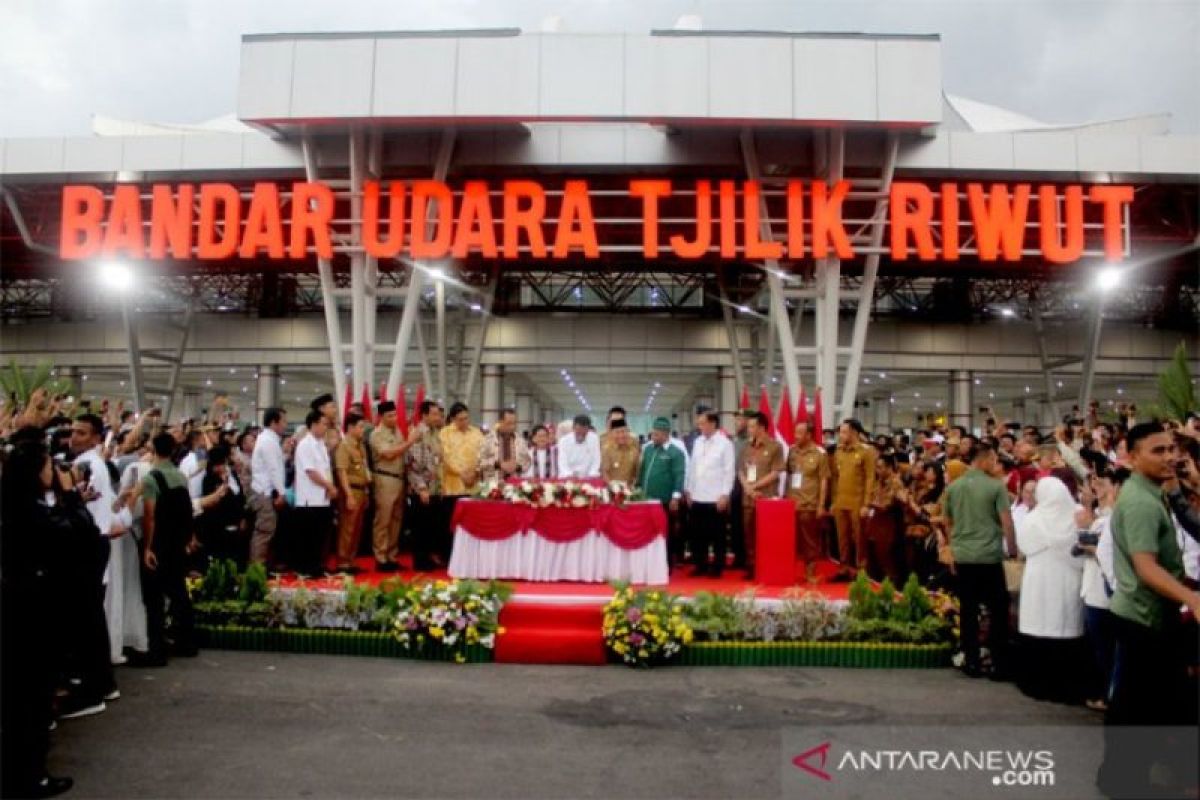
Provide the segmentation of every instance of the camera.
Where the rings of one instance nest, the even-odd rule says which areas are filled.
[[[1072,548],[1071,555],[1076,557],[1088,555],[1083,548],[1087,546],[1094,547],[1099,543],[1099,534],[1084,530],[1080,530],[1077,535],[1077,542]]]

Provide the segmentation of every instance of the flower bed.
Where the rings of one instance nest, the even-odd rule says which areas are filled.
[[[888,580],[874,588],[860,572],[846,604],[832,602],[816,592],[798,590],[788,593],[778,605],[755,604],[752,592],[734,596],[700,592],[689,602],[645,590],[638,592],[620,585],[605,611],[604,635],[613,658],[634,666],[647,666],[669,662],[697,666],[816,666],[898,668],[937,667],[949,665],[952,652],[952,624],[945,608],[912,578],[899,594]]]
[[[311,590],[303,585],[287,589],[269,584],[261,565],[253,565],[241,574],[233,562],[213,562],[203,579],[192,582],[191,588],[202,645],[234,649],[395,656],[471,662],[490,661],[496,637],[504,632],[498,621],[500,609],[512,590],[499,582],[456,581],[423,581],[408,583],[394,577],[373,588],[345,579],[342,590]]]

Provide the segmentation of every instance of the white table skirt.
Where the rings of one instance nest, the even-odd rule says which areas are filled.
[[[501,540],[477,539],[460,525],[456,530],[448,572],[452,578],[511,579],[546,581],[606,582],[613,580],[626,580],[636,584],[662,585],[668,583],[669,571],[665,536],[657,536],[648,546],[630,551],[615,545],[599,532],[591,531],[575,541],[564,543],[550,542],[533,532],[525,531]]]

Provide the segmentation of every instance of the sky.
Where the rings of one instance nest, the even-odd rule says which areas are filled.
[[[699,15],[703,28],[884,33],[937,33],[942,35],[944,90],[1003,107],[1049,122],[1079,122],[1161,112],[1172,113],[1172,132],[1200,133],[1200,0],[807,0],[336,0],[1,0],[0,5],[0,137],[88,135],[92,114],[143,121],[188,123],[232,113],[235,108],[240,36],[245,33],[512,27],[540,31],[546,18],[558,17],[558,30],[573,32],[635,32],[672,27],[681,15]]]

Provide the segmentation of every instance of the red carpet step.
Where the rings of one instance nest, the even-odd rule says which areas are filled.
[[[605,665],[606,657],[602,631],[603,605],[599,603],[578,604],[574,603],[535,602],[514,598],[503,606],[500,616],[500,625],[505,628],[505,633],[497,638],[494,656],[498,663]]]

